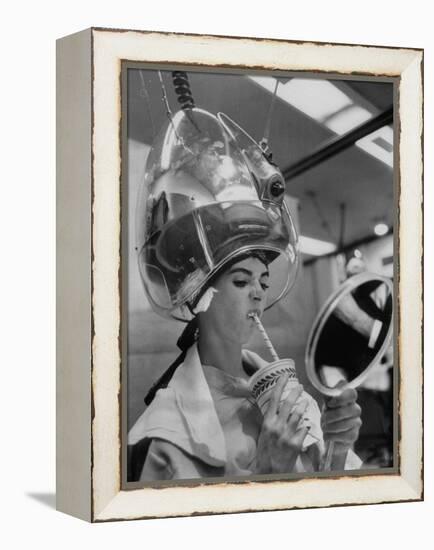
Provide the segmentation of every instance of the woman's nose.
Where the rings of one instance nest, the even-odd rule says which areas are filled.
[[[261,301],[263,298],[265,293],[260,283],[258,282],[257,282],[253,284],[251,291],[251,298],[254,300]]]

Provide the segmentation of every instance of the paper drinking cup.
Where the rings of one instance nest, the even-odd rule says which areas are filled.
[[[249,382],[249,388],[257,403],[263,415],[266,413],[272,393],[280,377],[289,372],[289,378],[281,396],[281,401],[284,401],[292,390],[299,384],[296,374],[295,365],[292,359],[286,358],[275,361],[257,371],[251,378]]]

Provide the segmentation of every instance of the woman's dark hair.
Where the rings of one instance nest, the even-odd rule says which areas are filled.
[[[194,314],[194,310],[202,296],[209,287],[213,286],[216,280],[233,265],[246,259],[251,258],[255,258],[262,262],[267,267],[279,255],[276,252],[267,250],[252,250],[235,256],[221,266],[202,287],[191,303],[187,304],[192,314]]]

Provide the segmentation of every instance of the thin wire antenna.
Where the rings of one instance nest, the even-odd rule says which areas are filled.
[[[318,203],[316,193],[310,190],[305,193],[310,199],[317,213],[318,217],[321,221],[321,225],[327,232],[332,242],[334,242],[335,238],[328,222],[326,219],[320,206]]]
[[[156,133],[155,126],[150,103],[150,99],[149,94],[147,90],[144,76],[142,70],[139,70],[139,73],[141,81],[141,94],[145,101],[149,116],[151,124],[152,130],[152,141],[153,141],[156,135]]]
[[[259,144],[264,153],[265,154],[271,156],[271,151],[269,147],[269,139],[271,126],[271,122],[274,109],[275,101],[277,96],[277,92],[280,81],[276,78],[275,88],[273,94],[268,111],[264,130],[264,134]]]
[[[275,87],[268,111],[264,133],[263,141],[266,141],[268,144],[270,134],[272,115],[273,115],[274,107],[277,95],[277,92],[280,81],[277,78],[276,81]]]
[[[159,69],[158,74],[158,76],[160,81],[162,93],[162,97],[166,110],[166,114],[170,121],[176,135],[176,128],[174,127],[173,120],[173,115],[171,111],[167,96],[166,88],[163,80],[161,71]]]
[[[345,236],[346,222],[346,203],[342,202],[339,206],[340,210],[340,222],[339,243],[339,248],[342,249],[344,245]]]

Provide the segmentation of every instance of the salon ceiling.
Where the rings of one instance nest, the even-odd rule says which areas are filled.
[[[345,203],[346,215],[344,245],[372,236],[375,223],[384,222],[391,227],[393,194],[392,167],[354,145],[287,182],[288,193],[298,198],[301,234],[338,244],[340,231],[340,204]],[[196,105],[214,113],[224,112],[236,121],[258,141],[263,137],[271,96],[270,92],[244,76],[189,73],[191,86]],[[299,159],[310,154],[336,136],[331,130],[279,98],[275,103],[269,140],[273,153],[273,159],[283,170]],[[130,109],[128,121],[128,133],[130,138],[150,145],[155,130],[160,128],[167,118],[161,95],[161,88],[156,72],[143,71],[146,93],[144,93],[138,70],[131,70],[129,76]],[[392,84],[379,82],[334,81],[356,104],[369,109],[375,115],[392,106],[393,100]],[[178,108],[169,73],[164,73],[168,99],[173,112]]]

